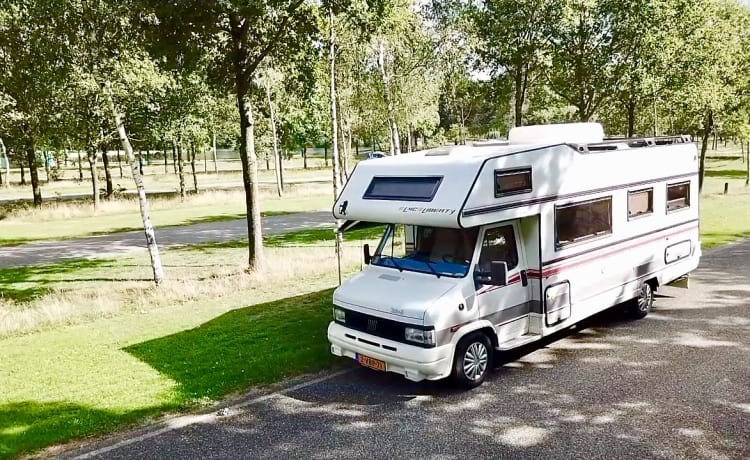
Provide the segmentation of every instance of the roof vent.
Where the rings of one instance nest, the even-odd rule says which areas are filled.
[[[604,132],[600,123],[566,123],[564,124],[536,125],[512,128],[508,136],[510,144],[552,144],[571,143],[582,144],[602,142],[604,138]]]

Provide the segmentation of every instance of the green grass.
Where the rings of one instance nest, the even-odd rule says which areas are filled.
[[[278,293],[259,291],[249,293],[257,304],[226,312],[227,305],[218,306],[212,300],[164,309],[146,314],[133,314],[43,333],[0,340],[3,357],[0,363],[3,384],[0,388],[0,457],[34,450],[54,443],[112,430],[157,413],[191,408],[252,385],[266,384],[310,370],[318,370],[333,363],[325,338],[325,330],[331,314],[331,289],[320,289],[331,281],[304,280],[317,291],[280,300],[264,302]]]
[[[745,186],[746,166],[739,158],[739,148],[733,149],[721,149],[716,152],[709,152],[706,175],[700,203],[701,223],[701,240],[703,248],[709,248],[728,243],[750,236],[750,187]],[[723,195],[724,183],[729,183],[729,191],[727,195]]]
[[[73,278],[77,283],[85,280],[94,281],[102,278],[91,278],[92,276],[96,277],[102,268],[110,265],[115,261],[104,259],[92,259],[90,260],[72,260],[50,265],[25,266],[0,269],[0,296],[18,302],[25,302],[50,292],[52,288]]]

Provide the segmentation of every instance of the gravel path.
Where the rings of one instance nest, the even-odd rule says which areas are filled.
[[[40,264],[50,264],[69,259],[104,257],[136,250],[145,250],[145,237],[142,231],[131,231],[69,240],[36,242],[16,246],[0,247],[0,268]],[[162,249],[180,245],[229,241],[247,238],[247,226],[245,218],[231,221],[210,222],[188,225],[157,228],[156,234],[157,242]],[[263,218],[263,229],[266,234],[275,234],[309,228],[333,228],[335,222],[330,212],[321,212],[299,213]]]

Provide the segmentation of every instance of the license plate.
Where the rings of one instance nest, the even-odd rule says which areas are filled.
[[[383,361],[363,355],[359,354],[357,356],[357,361],[362,365],[369,368],[380,371],[386,371],[386,363]]]

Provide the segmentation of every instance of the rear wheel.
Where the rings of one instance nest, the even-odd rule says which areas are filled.
[[[654,296],[652,286],[648,282],[644,282],[640,289],[637,297],[631,301],[628,310],[629,313],[633,318],[640,319],[646,316],[650,311],[653,305]]]
[[[461,340],[457,346],[454,361],[453,377],[457,384],[465,388],[469,389],[477,387],[483,383],[489,371],[492,364],[493,354],[493,350],[491,342],[487,335],[481,332],[476,332],[468,335]]]

